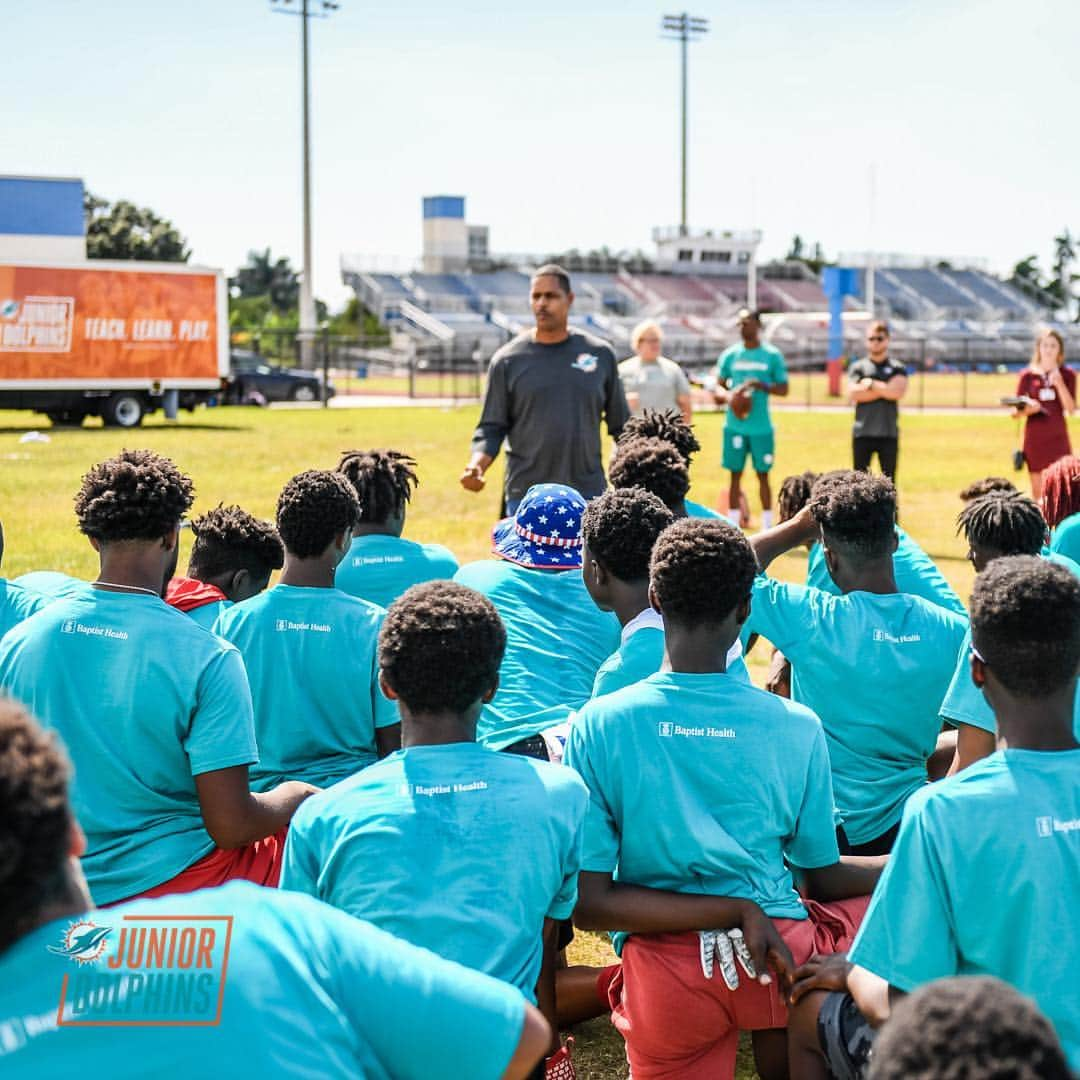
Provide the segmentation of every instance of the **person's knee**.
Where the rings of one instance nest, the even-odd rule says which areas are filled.
[[[817,1030],[818,1019],[822,1006],[830,991],[816,990],[807,993],[794,1005],[788,1007],[788,1039],[790,1045],[797,1045],[802,1049],[820,1052]]]

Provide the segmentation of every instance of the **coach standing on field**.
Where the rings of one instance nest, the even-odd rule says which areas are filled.
[[[530,299],[536,326],[497,350],[490,365],[481,418],[473,438],[471,458],[459,481],[470,492],[484,487],[484,477],[505,438],[507,445],[504,513],[512,514],[529,487],[537,483],[562,483],[573,487],[588,499],[600,494],[607,485],[601,461],[600,423],[603,418],[612,437],[617,437],[629,415],[613,349],[605,341],[568,327],[568,315],[574,299],[567,272],[557,265],[543,265],[533,274]]]
[[[848,370],[848,397],[856,407],[853,434],[853,463],[856,470],[869,471],[872,458],[876,452],[882,473],[895,483],[898,459],[898,403],[907,391],[907,368],[900,362],[889,358],[890,335],[887,323],[878,319],[871,322],[867,332],[867,357],[852,363]]]

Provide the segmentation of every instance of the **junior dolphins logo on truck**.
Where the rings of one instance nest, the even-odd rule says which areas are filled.
[[[26,296],[21,303],[11,298],[0,301],[0,352],[70,352],[75,302],[73,297],[45,296]]]

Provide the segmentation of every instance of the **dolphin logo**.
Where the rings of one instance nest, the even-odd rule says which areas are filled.
[[[106,940],[111,933],[111,927],[97,927],[92,924],[83,923],[72,927],[65,936],[63,947],[47,946],[49,953],[85,963],[90,962],[98,958],[104,950]]]

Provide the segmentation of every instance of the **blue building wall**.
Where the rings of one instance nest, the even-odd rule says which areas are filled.
[[[423,219],[438,218],[465,219],[465,198],[458,196],[443,196],[423,197]]]
[[[0,177],[0,235],[62,236],[83,236],[85,232],[83,205],[84,186],[81,180],[10,177]]]

